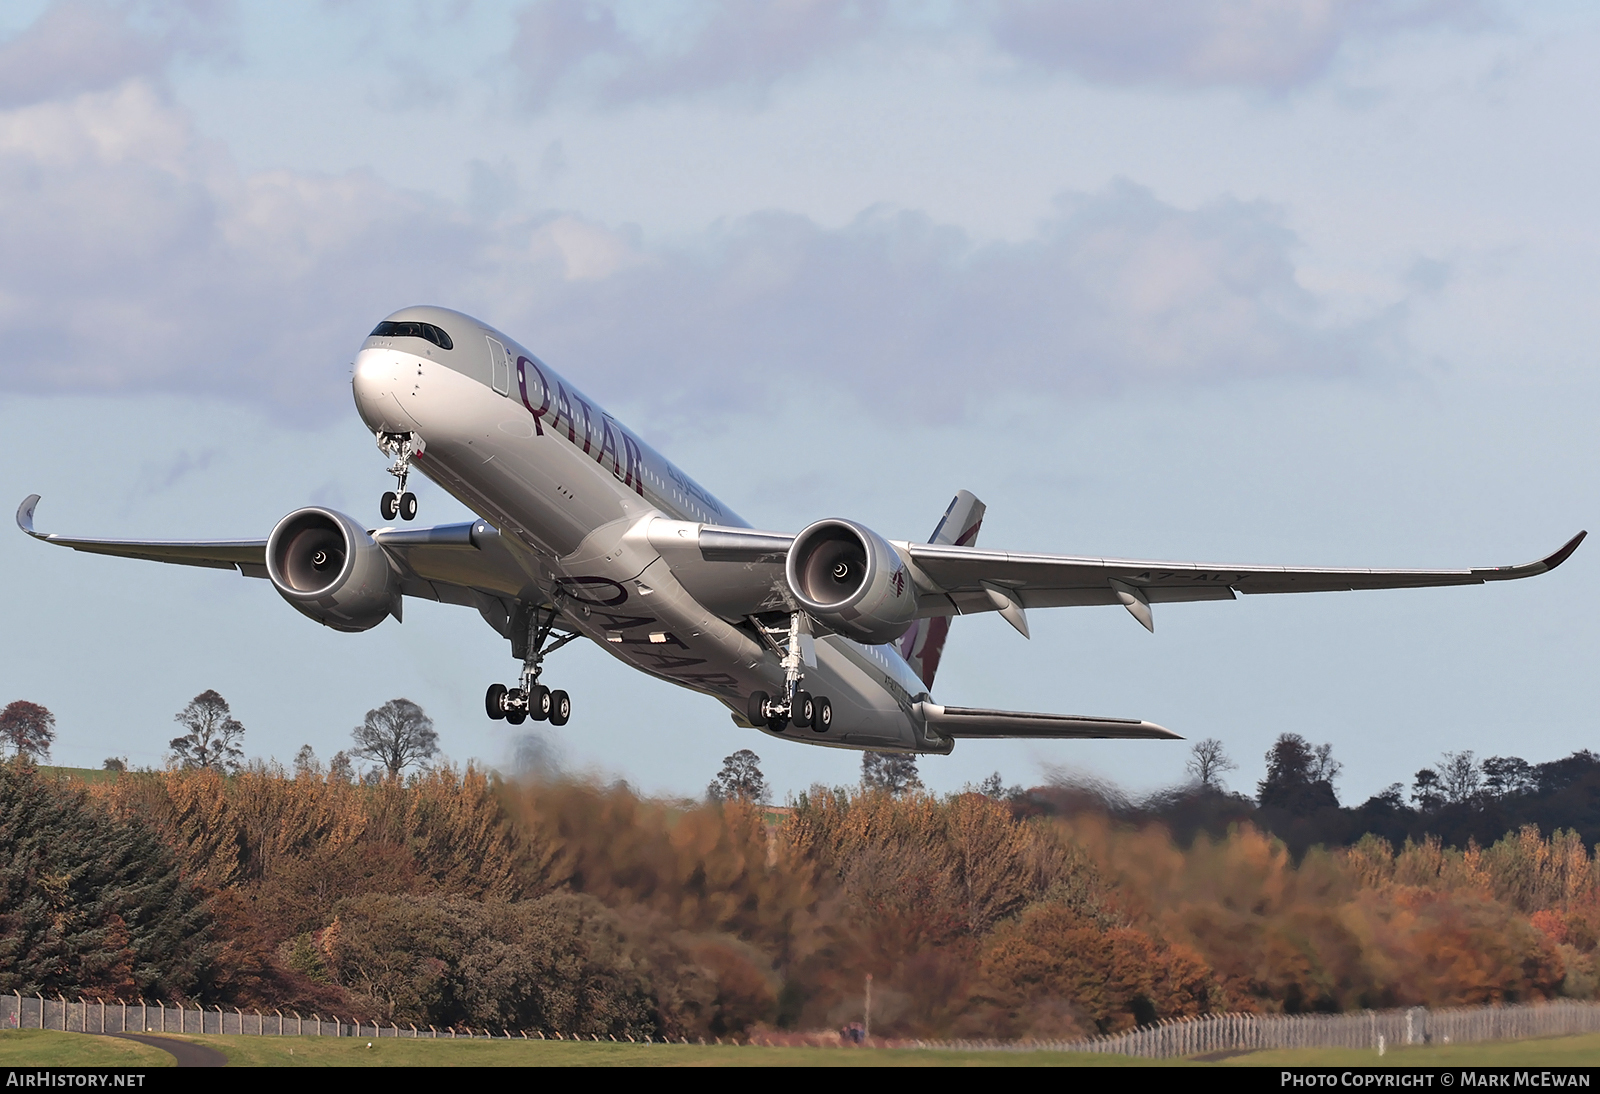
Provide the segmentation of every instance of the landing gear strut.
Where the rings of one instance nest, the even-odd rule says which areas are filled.
[[[518,687],[510,688],[498,683],[490,685],[485,696],[486,712],[491,719],[503,719],[514,725],[522,724],[529,717],[536,721],[548,720],[553,726],[564,726],[570,718],[571,700],[566,691],[550,689],[538,683],[544,658],[580,635],[576,632],[564,632],[550,640],[560,613],[554,607],[547,611],[536,607],[528,613],[523,669]]]
[[[756,726],[764,725],[772,732],[781,733],[791,724],[798,729],[810,728],[821,734],[831,729],[832,715],[831,701],[825,696],[814,697],[801,688],[805,658],[804,645],[810,640],[809,621],[803,612],[794,612],[791,616],[782,663],[785,674],[785,692],[775,698],[762,691],[751,693],[747,708],[748,720]],[[768,628],[761,627],[762,634],[775,649],[780,649]]]
[[[418,511],[417,497],[406,489],[411,460],[423,450],[422,442],[414,433],[380,433],[377,444],[382,452],[395,458],[395,462],[387,471],[397,479],[397,491],[388,491],[383,493],[380,500],[380,512],[385,520],[393,520],[397,516],[406,521],[414,520]]]

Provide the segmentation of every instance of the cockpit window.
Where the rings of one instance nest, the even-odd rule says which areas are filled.
[[[428,323],[383,321],[371,333],[371,337],[416,337],[424,339],[446,350],[453,350],[453,343],[448,333],[438,326]]]

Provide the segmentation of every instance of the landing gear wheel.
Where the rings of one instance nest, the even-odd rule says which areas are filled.
[[[553,702],[551,690],[542,685],[535,685],[529,694],[528,713],[531,718],[537,721],[549,720],[552,714]]]
[[[830,701],[825,697],[817,697],[814,701],[814,708],[811,728],[818,733],[825,733],[831,728],[832,710]]]
[[[528,715],[528,707],[525,693],[520,689],[510,689],[505,696],[505,705],[506,709],[505,720],[511,725],[520,725],[525,721]]]
[[[414,493],[407,492],[399,496],[399,514],[402,520],[409,521],[414,520],[418,512],[418,501]]]
[[[814,719],[815,703],[811,695],[802,691],[796,693],[793,705],[792,722],[796,728],[801,729],[809,727]]]
[[[748,700],[747,711],[748,721],[754,726],[759,726],[767,722],[766,707],[769,697],[765,691],[757,691],[752,693]]]
[[[564,690],[556,690],[549,693],[550,704],[549,711],[549,721],[551,725],[560,727],[568,723],[571,711],[571,703],[570,698]]]
[[[485,704],[488,717],[494,720],[504,720],[507,716],[507,710],[505,704],[507,689],[503,684],[496,683],[489,686],[486,693]]]
[[[399,511],[399,497],[394,491],[386,491],[381,495],[380,504],[380,512],[384,520],[395,520]]]

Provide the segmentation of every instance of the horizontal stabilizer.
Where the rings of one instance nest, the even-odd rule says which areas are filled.
[[[924,702],[917,706],[929,729],[949,738],[1117,739],[1157,739],[1180,740],[1180,736],[1159,725],[1134,719],[1103,718],[944,706]]]

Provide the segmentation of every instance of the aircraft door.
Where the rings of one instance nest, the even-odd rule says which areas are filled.
[[[488,337],[491,365],[491,385],[496,392],[506,396],[510,392],[510,365],[506,350],[503,344],[492,337]]]

